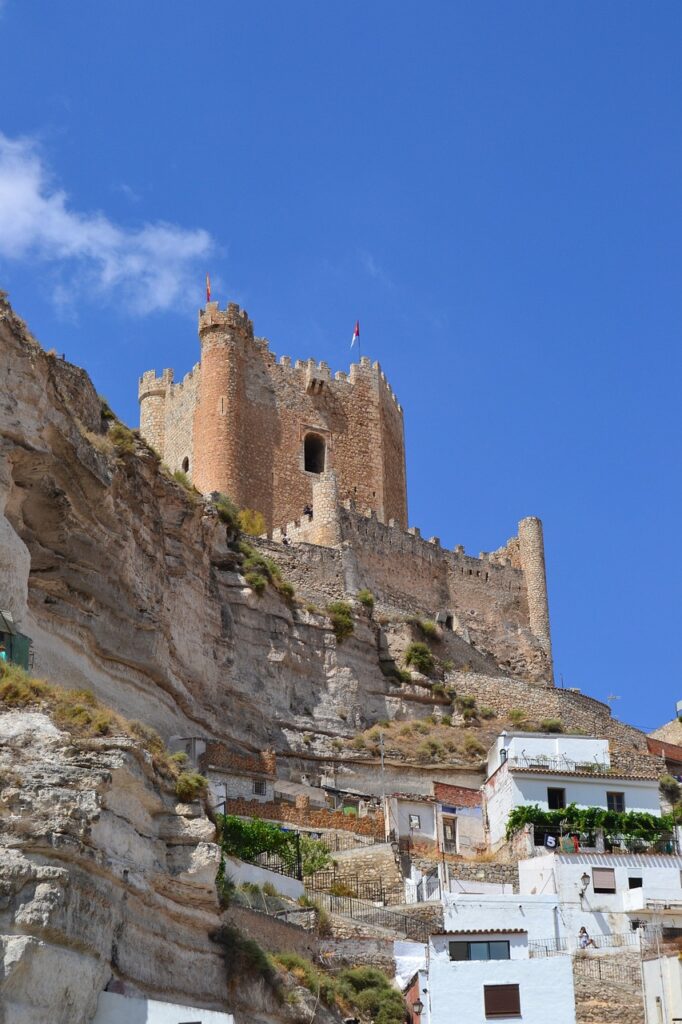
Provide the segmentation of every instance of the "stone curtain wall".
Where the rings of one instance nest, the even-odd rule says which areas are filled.
[[[186,457],[189,462],[189,476],[193,474],[193,425],[199,387],[200,369],[198,363],[178,385],[174,383],[173,369],[164,369],[160,377],[156,376],[155,371],[146,371],[140,379],[138,389],[140,405],[140,432],[158,453],[172,471],[180,470]]]
[[[263,802],[234,799],[226,801],[226,813],[246,817],[250,817],[299,825],[304,828],[314,830],[339,830],[352,832],[359,835],[370,836],[382,841],[385,837],[384,815],[380,812],[362,818],[322,809],[305,808],[284,802]]]
[[[551,718],[561,719],[566,731],[583,729],[591,735],[603,736],[612,740],[616,748],[647,753],[646,735],[633,727],[612,718],[610,708],[605,704],[583,694],[564,689],[543,688],[517,679],[505,688],[497,678],[470,673],[458,687],[458,694],[475,696],[478,706],[490,706],[501,716],[506,716],[513,707],[524,711],[528,719],[539,721]]]

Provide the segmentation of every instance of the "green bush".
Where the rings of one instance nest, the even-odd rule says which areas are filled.
[[[264,516],[260,511],[249,509],[243,509],[238,514],[238,520],[239,526],[242,532],[253,536],[260,536],[266,533],[267,528]]]
[[[417,759],[422,762],[442,760],[444,758],[445,752],[443,745],[436,739],[430,738],[423,741],[417,749]]]
[[[319,996],[320,1000],[329,1007],[335,1007],[339,994],[339,989],[335,978],[322,970],[309,960],[296,953],[276,953],[272,959],[292,974],[298,983],[309,990],[315,997]]]
[[[234,532],[238,532],[239,526],[239,511],[236,505],[227,495],[221,493],[214,499],[214,505],[219,518],[224,523]]]
[[[354,625],[351,606],[348,602],[342,601],[335,601],[327,604],[327,612],[331,620],[332,628],[338,643],[340,643],[354,632]]]
[[[175,787],[175,792],[178,799],[185,803],[190,803],[197,799],[206,792],[208,785],[208,780],[202,775],[196,772],[188,772],[182,771],[176,780]]]
[[[519,725],[526,720],[526,713],[523,709],[517,708],[511,708],[509,711],[508,716],[511,722],[517,725]]]
[[[225,952],[224,958],[229,978],[233,980],[246,978],[251,979],[261,979],[272,988],[277,988],[277,979],[272,960],[255,941],[247,938],[236,928],[229,924],[224,924],[209,936],[212,940],[222,946]]]
[[[355,749],[360,750],[365,749],[366,743],[364,736],[361,734],[357,734],[352,741],[352,745]]]
[[[248,572],[245,577],[246,582],[251,589],[256,593],[260,595],[265,591],[267,584],[267,580],[264,576],[257,572]]]
[[[440,632],[435,622],[431,620],[418,620],[417,625],[424,637],[431,640],[441,640]]]
[[[375,602],[375,598],[371,591],[365,588],[364,588],[357,592],[356,597],[361,604],[370,611],[373,609]]]
[[[400,992],[392,986],[386,975],[376,968],[364,966],[342,970],[337,977],[337,985],[342,998],[346,999],[362,1016],[372,1020],[377,1024],[402,1024],[406,1017],[405,1002]]]
[[[545,810],[536,804],[518,806],[511,811],[507,821],[506,830],[507,839],[525,825],[564,827],[566,831],[589,833],[601,827],[610,835],[619,835],[653,842],[673,829],[673,815],[658,816],[644,812],[616,812],[597,807],[578,808],[574,803],[556,810]]]
[[[677,804],[680,800],[682,793],[682,788],[677,780],[671,774],[663,774],[659,780],[659,789],[662,795],[672,804]]]
[[[243,819],[233,815],[222,815],[218,819],[220,843],[223,854],[233,856],[251,863],[260,853],[271,853],[277,855],[289,869],[296,865],[299,848],[303,875],[308,875],[329,866],[332,860],[331,855],[324,844],[305,835],[300,835],[297,846],[296,835],[274,824],[258,819]]]
[[[455,700],[458,710],[462,713],[468,710],[476,711],[476,700],[473,696],[467,695],[458,695]]]
[[[432,692],[434,695],[446,697],[446,692],[445,685],[440,682],[435,682],[432,687]]]
[[[107,400],[103,395],[98,395],[101,405],[101,415],[102,419],[112,421],[116,419],[116,417],[109,404]]]
[[[470,756],[483,756],[486,752],[486,748],[474,735],[469,734],[464,737],[464,751]]]
[[[295,588],[289,581],[283,580],[277,580],[275,583],[277,591],[286,601],[291,602],[295,599]]]
[[[130,428],[117,421],[110,426],[108,431],[107,436],[112,443],[119,454],[134,454],[136,447],[136,436]]]
[[[412,667],[423,674],[428,675],[432,672],[435,664],[433,656],[426,644],[417,641],[409,644],[405,652],[404,657],[405,664]]]
[[[224,857],[221,861],[216,878],[216,887],[220,906],[224,909],[228,907],[236,891],[236,887],[234,882],[227,872]]]
[[[194,489],[187,473],[182,470],[175,470],[172,475],[175,482],[179,483],[182,487],[188,491],[193,491]]]
[[[488,706],[481,706],[478,711],[478,714],[481,719],[488,720],[495,718],[497,715],[496,711],[492,708]]]
[[[541,720],[540,726],[540,730],[547,733],[563,733],[564,729],[561,719],[553,718]]]

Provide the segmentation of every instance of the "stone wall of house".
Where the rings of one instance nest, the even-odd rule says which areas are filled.
[[[226,801],[226,813],[231,814],[299,825],[303,828],[314,830],[340,830],[353,832],[359,835],[370,836],[383,841],[385,837],[384,824],[384,817],[381,812],[361,817],[320,809],[316,809],[283,802],[261,802],[236,799]]]
[[[240,753],[230,746],[218,741],[206,740],[206,751],[199,757],[199,766],[202,771],[210,766],[220,768],[231,769],[238,773],[266,774],[274,777],[276,773],[276,754],[274,750],[265,750],[254,754]]]

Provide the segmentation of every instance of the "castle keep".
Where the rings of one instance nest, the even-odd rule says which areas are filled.
[[[312,501],[314,480],[333,469],[341,499],[353,499],[360,507],[373,510],[381,521],[393,520],[407,528],[406,482],[402,410],[378,364],[366,358],[351,366],[350,373],[338,372],[332,377],[327,363],[292,361],[284,355],[278,362],[265,339],[254,337],[252,320],[235,303],[220,311],[216,302],[209,302],[199,315],[200,361],[181,383],[174,383],[172,370],[145,372],[139,383],[140,430],[173,471],[183,469],[201,492],[223,491],[241,507],[261,511],[270,530],[297,518]]]
[[[266,519],[271,556],[289,561],[287,575],[305,596],[307,564],[314,561],[314,583],[329,599],[344,598],[365,587],[374,593],[378,608],[398,615],[428,613],[459,635],[475,658],[492,656],[513,675],[550,685],[553,678],[542,525],[534,516],[520,521],[518,535],[497,551],[471,557],[460,547],[446,552],[437,538],[423,539],[417,527],[408,530],[403,413],[380,368],[365,357],[347,373],[331,375],[328,364],[277,359],[264,339],[254,337],[252,321],[235,303],[222,310],[212,301],[199,313],[200,363],[177,385],[170,370],[145,372],[139,383],[142,435],[154,446],[171,470],[184,470],[201,493],[227,493],[239,507],[259,510]],[[289,559],[284,541],[296,546],[296,556]]]

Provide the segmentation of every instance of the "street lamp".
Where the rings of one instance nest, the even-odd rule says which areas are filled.
[[[422,1014],[424,1007],[423,1002],[418,998],[412,1005],[411,1009],[418,1017]]]
[[[582,887],[579,893],[581,899],[585,894],[590,882],[590,877],[588,873],[584,872],[581,877],[580,881]]]

